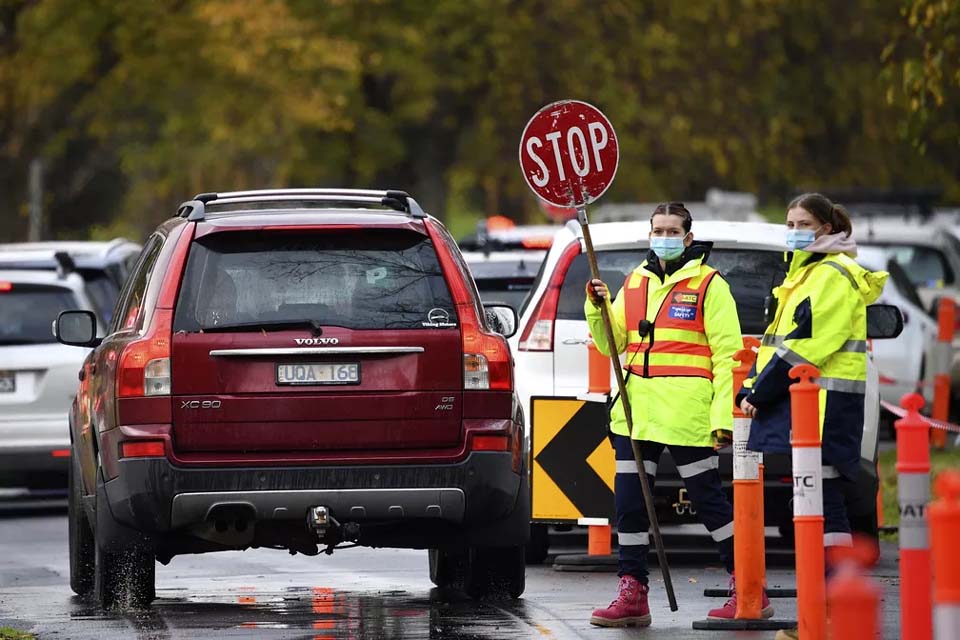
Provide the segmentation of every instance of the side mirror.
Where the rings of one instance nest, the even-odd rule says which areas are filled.
[[[484,305],[485,314],[487,323],[493,330],[507,338],[509,338],[515,335],[519,323],[516,311],[511,306],[500,304]]]
[[[60,343],[70,346],[89,347],[96,347],[103,341],[96,337],[97,327],[97,319],[93,312],[86,310],[61,311],[53,327],[53,334]]]
[[[902,332],[904,323],[902,313],[896,305],[877,304],[866,307],[867,337],[873,339],[890,339],[898,337]]]

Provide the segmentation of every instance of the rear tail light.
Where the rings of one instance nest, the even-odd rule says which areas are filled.
[[[569,269],[574,260],[581,252],[580,242],[574,242],[567,246],[561,255],[548,283],[546,290],[534,309],[529,321],[521,334],[518,348],[523,351],[553,351],[554,330],[561,289]]]
[[[510,446],[509,436],[505,434],[499,435],[475,435],[472,437],[471,448],[472,451],[508,451]]]
[[[51,456],[55,458],[66,458],[71,456],[71,449],[55,449],[51,451]]]
[[[11,282],[0,282],[0,292],[8,292],[12,290],[13,286]]]
[[[117,379],[117,397],[135,397],[169,395],[171,391],[170,360],[170,350],[172,311],[168,309],[157,309],[147,330],[142,337],[127,344],[119,359]]]
[[[164,448],[164,442],[161,440],[148,440],[144,441],[125,441],[120,443],[120,458],[162,457],[165,455]]]
[[[503,336],[486,331],[477,301],[479,297],[466,265],[455,258],[456,245],[440,224],[432,220],[425,225],[437,251],[441,267],[447,280],[460,323],[462,340],[464,389],[475,390],[513,390],[512,358],[507,341]]]

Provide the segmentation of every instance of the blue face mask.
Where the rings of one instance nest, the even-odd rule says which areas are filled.
[[[786,235],[786,246],[792,251],[804,249],[814,242],[816,235],[816,231],[808,229],[789,229]]]
[[[654,237],[650,239],[651,249],[655,252],[658,257],[667,262],[677,259],[683,254],[685,248],[682,237]]]

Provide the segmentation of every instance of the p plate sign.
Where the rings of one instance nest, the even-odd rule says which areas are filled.
[[[547,105],[538,111],[527,124],[523,132],[519,152],[520,163],[526,183],[541,199],[555,206],[568,207],[587,205],[598,199],[609,187],[616,174],[619,157],[618,143],[612,124],[598,109],[584,102],[573,100],[566,100]]]

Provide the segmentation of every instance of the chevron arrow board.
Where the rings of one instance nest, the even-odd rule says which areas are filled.
[[[531,401],[531,437],[533,462],[531,483],[533,520],[538,522],[575,523],[585,518],[604,518],[614,522],[614,480],[616,468],[614,452],[606,433],[606,403],[562,397],[533,397]]]

